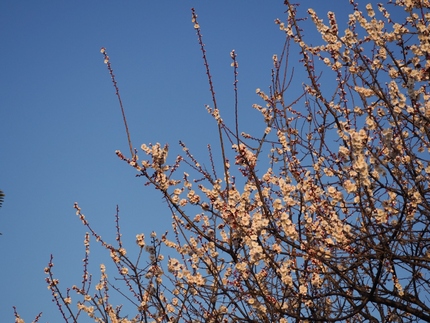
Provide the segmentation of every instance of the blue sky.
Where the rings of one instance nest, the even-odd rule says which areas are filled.
[[[199,18],[218,97],[218,103],[225,120],[233,120],[233,78],[230,55],[232,48],[238,53],[241,125],[247,133],[261,126],[261,117],[251,107],[258,99],[255,88],[268,89],[273,54],[281,53],[284,37],[274,22],[275,18],[285,19],[283,1],[226,1],[136,1],[17,1],[5,0],[0,2],[0,40],[2,51],[0,66],[0,167],[0,187],[6,194],[4,205],[0,211],[0,245],[2,252],[0,283],[0,316],[6,323],[13,320],[13,305],[17,306],[22,317],[29,323],[42,310],[42,322],[59,322],[60,317],[46,287],[44,269],[49,260],[50,254],[54,254],[55,274],[64,288],[80,282],[85,229],[75,215],[73,203],[77,201],[95,229],[107,240],[114,241],[114,208],[119,204],[123,235],[132,243],[137,233],[164,232],[170,228],[170,215],[157,192],[143,186],[142,181],[134,177],[135,171],[119,160],[114,153],[118,148],[127,154],[128,148],[118,103],[99,48],[106,47],[119,85],[128,120],[134,147],[140,147],[141,143],[169,142],[172,156],[178,151],[178,139],[187,143],[196,156],[206,156],[205,146],[209,143],[216,144],[216,126],[204,108],[211,100],[197,39],[191,20],[190,8],[195,7]],[[312,1],[301,1],[302,8],[311,7],[322,10],[321,17],[328,10],[343,11],[332,2]],[[109,259],[94,248],[91,261],[95,268]]]

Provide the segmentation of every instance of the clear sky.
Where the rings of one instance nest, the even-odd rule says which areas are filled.
[[[114,217],[116,205],[120,207],[123,235],[132,243],[137,233],[163,232],[170,229],[170,215],[159,195],[134,176],[135,171],[117,158],[114,152],[118,148],[128,155],[128,147],[118,103],[99,48],[106,47],[119,85],[128,120],[134,147],[139,147],[143,143],[168,142],[171,147],[170,157],[174,156],[180,139],[186,142],[196,156],[206,156],[205,146],[209,143],[216,144],[216,126],[204,108],[211,100],[197,39],[191,20],[190,8],[195,6],[201,27],[222,115],[227,120],[233,120],[233,78],[230,55],[232,48],[238,53],[239,69],[240,109],[243,131],[250,132],[253,128],[262,126],[259,114],[250,107],[259,100],[255,93],[256,88],[268,89],[273,54],[281,54],[284,36],[274,22],[275,18],[285,19],[283,0],[244,0],[190,1],[182,0],[66,1],[2,0],[0,4],[0,39],[1,49],[0,72],[0,188],[7,194],[0,212],[0,247],[2,251],[0,283],[0,321],[12,322],[14,304],[27,323],[43,311],[41,322],[59,322],[61,318],[46,287],[44,269],[53,253],[56,273],[63,289],[81,281],[84,235],[86,231],[75,215],[72,203],[77,202],[95,229],[107,240],[113,242],[115,237]],[[313,7],[324,17],[327,10],[335,10],[338,16],[351,12],[346,1],[309,1],[301,1],[302,8]],[[94,247],[90,260],[96,269],[101,262],[108,262],[107,254]]]

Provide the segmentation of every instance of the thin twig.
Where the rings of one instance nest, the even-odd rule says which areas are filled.
[[[104,56],[104,62],[107,66],[114,86],[121,110],[122,115],[125,128],[128,142],[131,155],[133,159],[135,158],[135,154],[133,151],[133,149],[129,131],[127,122],[125,114],[125,112],[121,98],[113,70],[111,66],[110,59],[104,47],[101,47],[101,52]]]
[[[238,80],[237,75],[238,77],[238,64],[237,59],[236,60],[237,55],[234,49],[231,51],[231,55],[232,61],[233,59],[232,65],[234,69],[234,81],[233,86],[234,84],[235,104],[235,131],[237,143],[237,144],[239,148],[239,132],[238,103],[238,90],[237,86]]]
[[[202,57],[204,61],[204,66],[205,66],[213,102],[214,106],[214,109],[218,110],[217,106],[215,93],[212,80],[212,77],[210,73],[209,65],[207,60],[205,46],[202,39],[202,35],[200,31],[200,27],[197,21],[197,15],[194,8],[192,8],[192,21],[198,37],[198,40],[202,54]],[[222,131],[223,125],[222,123],[218,122],[218,129],[221,148],[225,176],[226,186],[226,193],[228,198],[229,187],[229,183],[227,163],[227,159],[225,153],[225,149],[223,141]]]

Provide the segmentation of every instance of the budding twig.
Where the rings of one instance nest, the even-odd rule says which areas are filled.
[[[130,135],[128,127],[124,109],[123,105],[115,77],[115,76],[112,69],[109,56],[107,54],[106,49],[102,46],[101,51],[101,52],[104,56],[104,62],[107,66],[114,86],[121,110],[122,115],[125,128],[130,151],[132,157],[134,160],[135,154],[133,151]]]

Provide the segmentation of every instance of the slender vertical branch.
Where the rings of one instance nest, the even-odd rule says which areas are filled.
[[[238,80],[237,78],[238,74],[238,63],[236,58],[237,56],[235,50],[232,50],[230,54],[233,61],[231,65],[233,67],[234,71],[234,84],[233,82],[234,87],[234,91],[235,97],[234,101],[235,109],[235,132],[237,143],[238,146],[239,144],[239,128],[238,107],[238,90],[237,86]]]
[[[200,27],[197,21],[197,15],[194,8],[192,8],[192,21],[198,37],[198,40],[201,50],[207,75],[213,102],[215,110],[218,110],[215,93],[209,66],[206,55],[206,50],[205,50],[201,32],[200,31]],[[224,169],[226,185],[226,189],[227,195],[229,190],[229,184],[227,163],[227,159],[225,153],[222,132],[222,123],[218,122],[218,129],[221,148],[223,160]]]
[[[128,142],[131,155],[134,160],[135,155],[132,144],[129,131],[124,109],[122,101],[117,84],[113,70],[111,65],[109,56],[107,54],[106,49],[102,46],[101,51],[101,52],[104,56],[104,63],[106,64],[110,74],[116,93],[116,95],[118,99],[121,111],[126,132]]]

